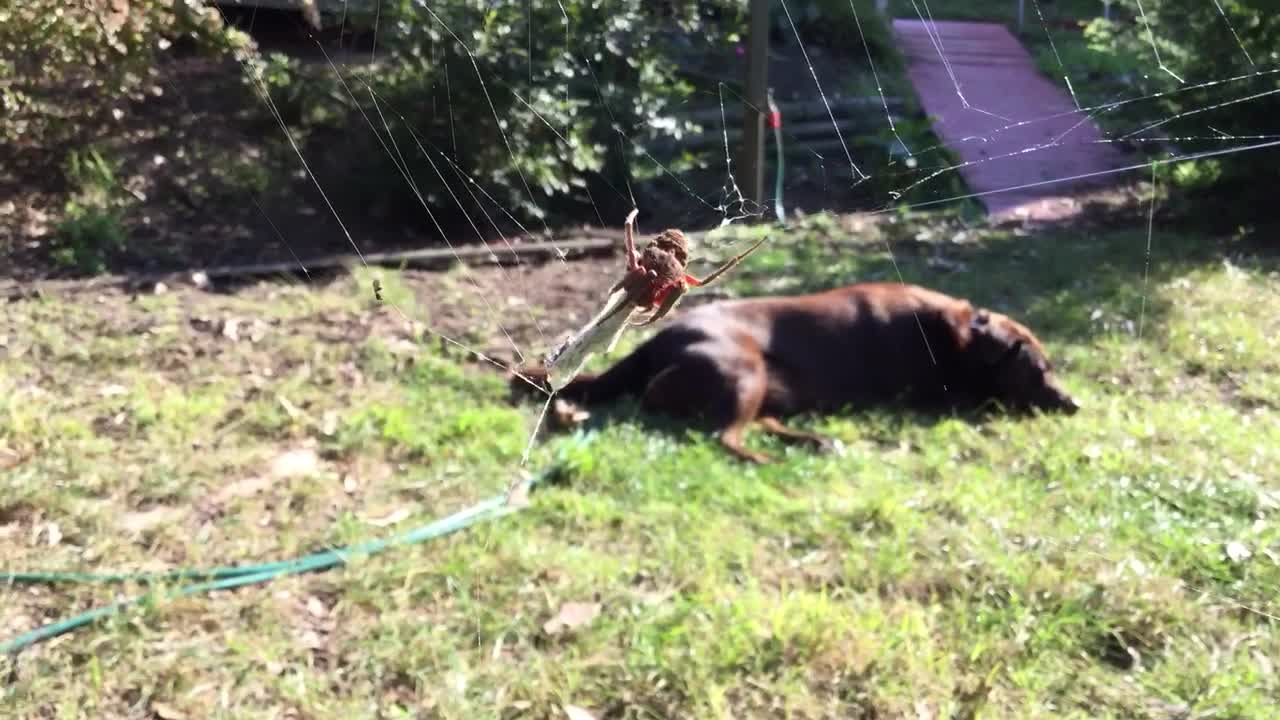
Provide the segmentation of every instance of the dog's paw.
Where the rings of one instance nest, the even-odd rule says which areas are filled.
[[[844,457],[847,453],[847,447],[842,441],[837,438],[827,438],[825,437],[815,442],[815,448],[820,454],[838,457]]]
[[[551,417],[556,426],[562,428],[575,428],[584,424],[590,417],[590,412],[573,403],[569,402],[557,397],[553,402]]]

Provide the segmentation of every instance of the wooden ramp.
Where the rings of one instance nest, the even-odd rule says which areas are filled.
[[[894,32],[907,59],[909,77],[926,113],[933,117],[935,134],[967,164],[959,171],[973,193],[988,193],[979,197],[995,221],[1021,218],[1032,221],[1064,220],[1081,209],[1071,195],[1119,181],[1119,173],[1110,173],[1079,180],[1064,179],[1100,173],[1130,164],[1131,160],[1106,139],[1096,124],[1079,110],[1063,81],[1055,83],[1039,72],[1032,57],[1005,27],[994,23],[893,20]]]

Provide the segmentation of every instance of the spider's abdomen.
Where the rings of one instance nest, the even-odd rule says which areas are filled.
[[[651,307],[660,303],[670,291],[682,282],[684,277],[684,265],[675,257],[652,246],[645,248],[641,261],[641,270],[644,274],[645,284],[635,298],[636,304],[641,307]]]
[[[667,229],[654,238],[650,245],[674,257],[682,267],[687,264],[689,245],[687,237],[679,229]]]

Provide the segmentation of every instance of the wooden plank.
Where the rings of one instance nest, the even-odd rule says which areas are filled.
[[[323,270],[346,270],[363,265],[360,258],[353,254],[336,254],[296,261],[217,266],[135,276],[98,276],[81,280],[48,280],[0,282],[0,298],[12,302],[37,298],[46,293],[67,295],[121,288],[151,288],[162,282],[170,285],[191,284],[202,274],[207,281],[273,276],[305,276],[308,272]],[[485,246],[463,246],[456,249],[442,248],[364,254],[364,261],[371,266],[400,266],[426,268],[448,266],[459,262],[471,264],[509,264],[540,257],[550,259],[562,256],[578,256],[613,252],[622,246],[620,231],[617,237],[592,237],[554,242],[515,243],[510,249],[492,250]]]
[[[455,249],[440,248],[364,254],[363,261],[353,253],[318,257],[311,260],[214,267],[195,271],[202,272],[211,279],[220,278],[288,274],[298,274],[306,270],[360,267],[364,264],[380,266],[445,266],[457,263],[491,264],[514,263],[526,258],[538,256],[555,257],[574,253],[585,254],[614,249],[620,245],[615,239],[587,238],[557,242],[520,243],[498,249],[485,246],[466,246]]]

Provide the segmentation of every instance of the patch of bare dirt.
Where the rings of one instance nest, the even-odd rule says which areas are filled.
[[[282,303],[281,293],[303,292],[299,285],[266,279],[242,285],[232,295],[187,284],[165,284],[161,292],[172,307],[161,315],[144,298],[157,295],[155,286],[106,285],[96,281],[43,282],[35,286],[43,298],[73,297],[84,316],[76,325],[93,326],[98,337],[119,339],[136,336],[147,341],[138,346],[160,360],[159,367],[179,378],[188,376],[193,359],[220,358],[229,364],[225,372],[252,375],[268,370],[276,375],[290,371],[284,358],[270,356],[267,347],[278,344],[280,336],[327,344],[359,344],[374,336],[412,348],[420,341],[447,343],[445,337],[508,364],[540,353],[587,320],[621,271],[621,255],[604,255],[567,262],[557,260],[508,266],[458,267],[448,272],[402,270],[398,280],[411,299],[402,307],[376,304],[369,289],[356,286],[348,275],[327,280],[325,293],[351,293],[350,307],[272,317],[272,308]],[[41,352],[22,325],[0,322],[0,332],[10,338],[5,352]],[[690,306],[718,296],[695,292],[685,302]],[[357,383],[355,378],[343,377],[340,384]]]

